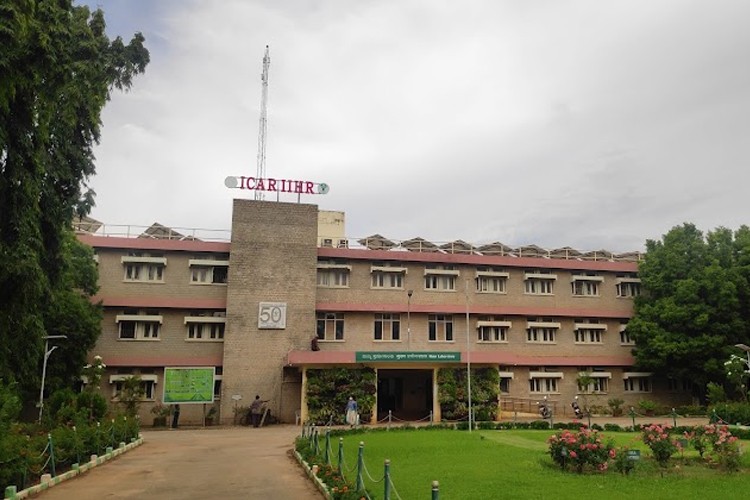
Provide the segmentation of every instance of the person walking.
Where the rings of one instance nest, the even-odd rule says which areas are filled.
[[[350,428],[358,424],[358,406],[356,401],[351,395],[348,401],[346,407],[345,417],[346,423],[350,425]]]
[[[251,403],[250,408],[251,423],[255,428],[259,427],[263,410],[263,404],[267,402],[267,400],[261,400],[259,395],[256,395],[255,400]]]

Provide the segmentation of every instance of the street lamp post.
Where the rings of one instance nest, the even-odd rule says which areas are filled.
[[[413,294],[413,290],[409,289],[411,290],[407,290],[407,350],[411,352],[411,343],[410,322],[410,301]]]
[[[41,423],[43,413],[45,380],[46,376],[46,368],[49,357],[51,354],[58,346],[53,346],[49,349],[49,339],[67,339],[67,335],[51,335],[44,337],[45,341],[44,355],[39,402],[38,404],[39,410],[38,422]]]
[[[467,381],[468,403],[468,422],[469,432],[472,432],[472,402],[471,379],[470,341],[469,314],[469,295],[468,291],[469,287],[469,282],[468,278],[465,282],[465,322],[466,338],[467,360]]]
[[[734,346],[746,352],[747,358],[745,361],[746,366],[747,364],[746,374],[747,372],[749,379],[750,377],[750,347],[745,344],[739,343]],[[747,391],[748,389],[746,384],[745,389],[745,393],[747,396]],[[750,385],[750,379],[747,384]]]

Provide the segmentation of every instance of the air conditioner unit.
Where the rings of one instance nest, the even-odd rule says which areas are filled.
[[[338,248],[348,248],[348,241],[345,239],[339,239],[338,242]]]
[[[328,238],[322,240],[322,246],[325,247],[331,247],[333,246],[332,242],[333,243],[332,239]]]

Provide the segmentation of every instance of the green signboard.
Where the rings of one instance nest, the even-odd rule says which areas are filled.
[[[180,367],[165,367],[163,403],[168,404],[213,403],[214,383],[215,367],[190,368]]]
[[[355,358],[356,362],[461,362],[461,352],[444,352],[440,351],[434,352],[387,352],[377,351],[375,352],[355,352]]]

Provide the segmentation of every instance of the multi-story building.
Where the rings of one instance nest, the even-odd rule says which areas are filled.
[[[589,404],[605,406],[610,398],[624,399],[626,407],[647,398],[667,405],[690,402],[690,392],[677,381],[655,379],[652,374],[633,371],[632,343],[625,326],[633,310],[633,297],[639,294],[638,253],[615,255],[605,251],[582,253],[570,248],[549,251],[533,246],[513,249],[499,243],[476,247],[460,240],[439,246],[419,238],[396,243],[378,235],[352,242],[345,235],[343,212],[320,212],[315,205],[243,200],[235,200],[230,241],[208,241],[202,236],[184,236],[156,224],[137,237],[108,235],[106,226],[79,238],[94,248],[100,272],[100,299],[105,307],[102,334],[91,356],[102,355],[107,368],[105,393],[114,401],[125,377],[140,374],[147,403],[159,403],[165,367],[215,367],[215,397],[222,423],[232,422],[237,405],[247,405],[256,393],[269,400],[272,412],[287,423],[306,416],[306,369],[315,368],[369,366],[377,371],[377,418],[389,409],[404,419],[419,419],[430,413],[440,420],[436,370],[448,366],[492,367],[500,373],[499,395],[502,410],[530,408],[545,395],[564,413],[575,396],[586,395]],[[199,422],[205,407],[182,408],[182,421]],[[144,404],[141,411],[146,418],[151,405]],[[590,377],[582,387],[581,374]],[[314,337],[319,350],[310,349]]]

